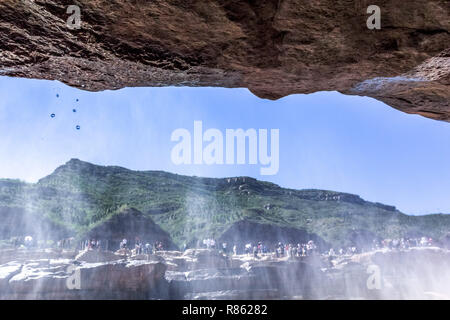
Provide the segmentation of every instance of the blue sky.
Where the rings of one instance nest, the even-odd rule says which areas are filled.
[[[334,92],[322,92],[306,95],[292,95],[276,101],[260,99],[245,89],[201,88],[126,88],[121,90],[92,93],[78,90],[54,81],[34,80],[0,77],[0,177],[20,179],[33,182],[50,173],[58,166],[73,158],[104,165],[117,165],[137,170],[163,170],[181,174],[214,177],[246,175],[273,182],[285,187],[301,189],[314,188],[355,193],[367,200],[394,205],[404,212],[412,214],[435,213],[450,213],[450,123],[434,121],[415,115],[407,115],[371,98],[347,96]],[[170,157],[174,142],[170,141],[171,132],[179,127],[193,131],[193,120],[202,120],[204,128],[231,129],[280,129],[280,171],[274,176],[259,176],[259,165],[173,165]]]

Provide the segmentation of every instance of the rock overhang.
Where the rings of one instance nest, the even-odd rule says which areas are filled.
[[[277,99],[290,94],[323,91],[338,91],[344,94],[367,96],[378,99],[399,110],[439,120],[450,121],[450,4],[444,0],[381,1],[381,30],[369,30],[366,25],[368,0],[357,0],[352,7],[345,1],[320,0],[315,2],[266,0],[261,2],[234,0],[153,1],[149,2],[80,0],[67,2],[48,0],[22,1],[4,0],[0,5],[1,16],[0,21],[0,69],[2,75],[42,79],[58,80],[83,90],[96,91],[137,86],[213,86],[231,88],[247,88],[260,98]],[[73,30],[67,27],[67,7],[73,4],[79,6],[81,11],[81,28]]]

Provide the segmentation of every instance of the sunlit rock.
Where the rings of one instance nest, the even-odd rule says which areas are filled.
[[[0,292],[4,292],[9,290],[9,286],[8,285],[9,281],[12,277],[20,272],[23,265],[17,262],[9,262],[9,263],[2,265],[0,265]]]
[[[115,261],[123,259],[123,256],[121,256],[109,251],[90,250],[87,250],[80,252],[75,258],[76,261],[92,263],[103,262]]]

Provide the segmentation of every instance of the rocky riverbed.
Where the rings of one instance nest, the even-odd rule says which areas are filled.
[[[437,248],[413,248],[402,251],[380,250],[348,256],[329,257],[321,256],[282,258],[267,255],[256,258],[244,255],[228,257],[214,250],[202,249],[190,249],[184,252],[174,251],[162,251],[155,255],[131,255],[102,251],[18,250],[6,250],[0,253],[0,299],[7,299],[413,299],[450,299],[450,251]]]

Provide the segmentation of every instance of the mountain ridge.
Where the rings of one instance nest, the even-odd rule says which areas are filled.
[[[347,192],[324,189],[312,189],[314,188],[299,189],[283,187],[273,182],[258,179],[248,176],[234,176],[214,178],[192,175],[193,176],[183,175],[162,170],[135,170],[116,165],[98,165],[75,158],[71,158],[69,161],[55,169],[54,172],[38,180],[37,183],[44,181],[58,170],[62,170],[66,168],[66,166],[79,165],[87,165],[95,167],[102,167],[106,169],[115,169],[120,171],[124,171],[132,173],[158,174],[176,177],[180,177],[214,181],[220,180],[225,181],[230,180],[230,182],[235,181],[236,183],[240,179],[272,185],[277,188],[283,189],[295,192],[301,192],[306,194],[310,192],[314,193],[317,192],[346,196],[347,199],[352,198],[356,201],[360,201],[367,202],[384,207],[389,207],[393,211],[397,210],[395,206],[382,203],[365,200],[358,195],[353,193]]]
[[[299,231],[299,235],[308,234],[316,236],[328,245],[346,245],[362,237],[367,240],[395,237],[424,235],[439,239],[450,230],[450,215],[436,214],[420,216],[405,215],[393,206],[367,201],[354,194],[326,190],[308,189],[299,190],[284,188],[272,183],[248,177],[211,178],[180,175],[163,171],[138,171],[116,166],[101,166],[75,159],[71,159],[35,184],[0,178],[0,216],[11,216],[11,209],[16,208],[24,216],[23,223],[28,221],[26,217],[33,216],[36,221],[42,219],[65,230],[58,232],[58,236],[65,234],[74,234],[80,237],[87,235],[91,229],[104,223],[113,216],[130,208],[135,209],[152,220],[168,234],[179,247],[185,243],[193,245],[205,237],[221,238],[228,230],[242,230],[237,227],[243,221],[247,221],[251,227],[246,227],[246,234],[231,238],[243,241],[263,238],[265,234],[250,234],[254,230],[268,230],[264,225],[270,226],[270,230],[292,228]],[[14,228],[9,228],[9,234],[0,235],[4,238],[19,233],[20,220],[15,216]]]

